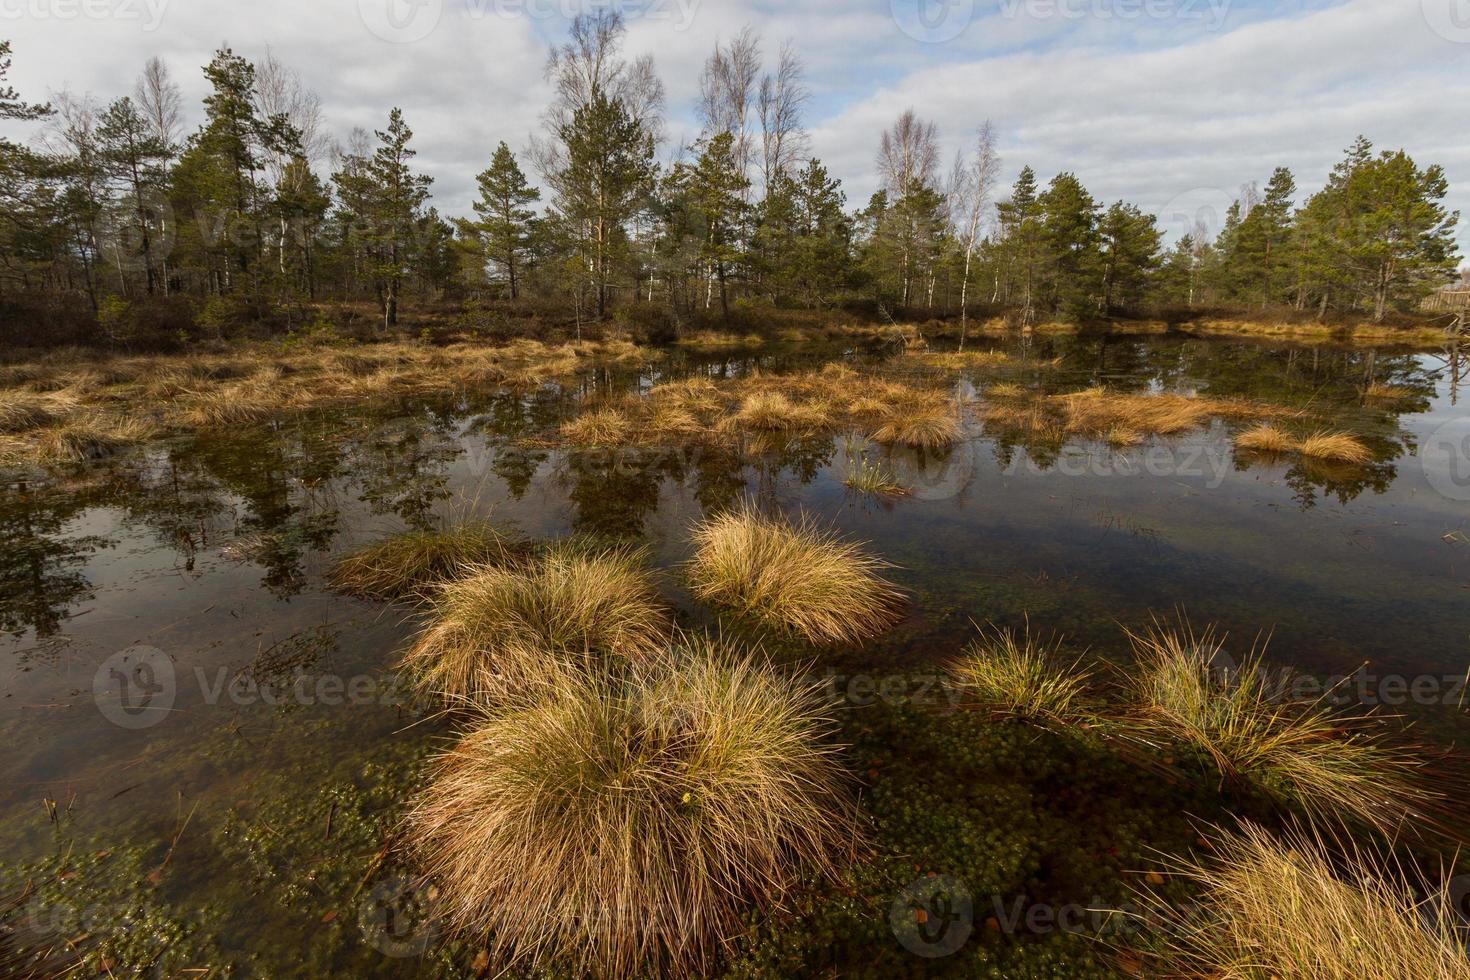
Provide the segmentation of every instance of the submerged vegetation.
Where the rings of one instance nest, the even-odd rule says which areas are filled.
[[[887,565],[804,518],[796,524],[760,513],[748,505],[710,518],[694,529],[695,554],[686,568],[695,595],[703,601],[727,608],[779,632],[793,633],[815,644],[859,642],[879,634],[897,620],[903,594],[879,574]]]
[[[523,555],[525,550],[486,520],[469,520],[444,529],[425,531],[408,531],[388,537],[344,557],[335,564],[327,576],[329,584],[347,594],[376,599],[398,599],[423,593],[431,587],[451,579],[472,567],[482,565],[503,565]]]
[[[488,940],[496,963],[560,965],[609,977],[708,974],[724,943],[737,936],[749,911],[770,908],[799,880],[834,879],[862,842],[836,751],[827,740],[834,725],[817,686],[781,675],[752,655],[727,650],[706,639],[687,639],[610,675],[565,674],[533,696],[479,715],[466,736],[435,765],[429,785],[414,802],[407,829],[425,870],[443,888],[439,908],[456,929]]]

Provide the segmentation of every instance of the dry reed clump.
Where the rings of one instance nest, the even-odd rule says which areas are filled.
[[[561,435],[572,444],[590,447],[612,447],[626,444],[632,439],[633,421],[622,411],[610,407],[589,411],[562,425],[560,429]]]
[[[742,335],[713,331],[702,331],[680,337],[676,342],[678,346],[698,351],[710,352],[759,348],[766,342],[761,335],[753,333]]]
[[[998,367],[1009,364],[1011,360],[1010,356],[1003,351],[941,352],[917,351],[910,355],[912,359],[925,366],[949,370],[957,370]]]
[[[932,451],[947,449],[963,437],[955,405],[946,398],[937,395],[931,397],[906,399],[904,403],[894,406],[873,431],[871,437],[876,442],[887,445],[899,445]]]
[[[1263,424],[1254,427],[1238,435],[1235,440],[1235,447],[1240,450],[1268,454],[1282,454],[1290,452],[1296,448],[1296,442],[1289,434],[1274,426],[1267,424]]]
[[[1164,927],[1154,932],[1164,939],[1151,953],[1158,961],[1159,975],[1234,978],[1279,977],[1318,980],[1464,980],[1470,973],[1457,898],[1450,883],[1430,883],[1389,856],[1349,845],[1344,856],[1317,836],[1294,830],[1278,838],[1257,825],[1243,822],[1236,832],[1217,832],[1209,842],[1214,855],[1177,860],[1173,872],[1196,888],[1201,898],[1184,909],[1153,893],[1143,894],[1143,913]]]
[[[1319,431],[1302,440],[1296,450],[1309,458],[1354,464],[1368,463],[1372,460],[1373,454],[1362,442],[1352,435],[1340,432]]]
[[[845,467],[843,484],[855,492],[886,496],[903,496],[909,493],[909,489],[898,483],[891,469],[880,463],[875,463],[863,456],[859,457],[849,456]]]
[[[1026,391],[1020,384],[1012,382],[998,382],[987,386],[984,393],[987,397],[1007,400],[1025,397]]]
[[[1289,697],[1290,674],[1269,672],[1259,650],[1254,650],[1238,665],[1230,666],[1222,640],[1210,631],[1198,636],[1186,626],[1174,631],[1156,625],[1140,634],[1129,633],[1138,667],[1130,682],[1137,712],[1133,732],[1145,742],[1161,746],[1179,745],[1194,751],[1228,778],[1324,821],[1340,822],[1345,818],[1391,835],[1410,826],[1422,829],[1437,826],[1438,796],[1417,779],[1423,763],[1408,751],[1387,745],[1372,718],[1341,716],[1323,699],[1304,701]]]
[[[879,634],[898,620],[903,594],[877,573],[889,566],[805,519],[794,525],[782,519],[763,516],[748,505],[710,518],[696,527],[693,534],[696,552],[686,567],[696,598],[722,606],[775,630],[797,635],[817,644],[860,641]]]
[[[1068,664],[1062,661],[1057,643],[1049,645],[1034,638],[1029,631],[992,630],[970,645],[960,659],[949,666],[950,681],[954,689],[979,706],[1000,716],[1015,718],[1036,724],[1066,728],[1087,724],[1096,718],[1087,694],[1088,672],[1077,670],[1077,661]]]
[[[485,521],[472,520],[445,529],[429,531],[410,531],[392,536],[361,549],[339,560],[328,573],[328,582],[335,589],[346,594],[373,599],[399,599],[420,593],[426,588],[451,579],[466,569],[481,565],[501,565],[523,556],[525,550]]]
[[[1145,437],[1140,433],[1132,429],[1121,427],[1114,427],[1105,434],[1105,441],[1110,445],[1116,448],[1124,448],[1138,445],[1142,443]]]
[[[119,418],[95,413],[88,413],[37,431],[37,438],[31,450],[34,459],[43,464],[56,465],[73,464],[104,458],[125,447],[145,441],[156,433],[156,427],[146,420],[132,417]]]
[[[440,888],[437,910],[460,933],[487,942],[495,964],[616,978],[713,974],[723,946],[741,932],[746,915],[775,907],[791,886],[804,879],[833,879],[858,848],[859,828],[836,748],[826,740],[835,727],[819,685],[783,675],[753,656],[721,649],[709,640],[691,640],[614,676],[568,673],[538,694],[501,710],[482,712],[471,732],[434,765],[429,785],[416,797],[406,820],[406,834],[426,873]]]
[[[525,686],[543,683],[549,673],[568,663],[634,660],[657,648],[665,637],[666,615],[644,565],[643,553],[624,549],[581,548],[563,544],[534,560],[506,565],[477,565],[463,571],[463,576],[444,583],[430,595],[431,608],[427,623],[400,665],[412,672],[419,687],[459,701],[503,697]]]
[[[1419,397],[1417,392],[1409,387],[1378,382],[1374,382],[1366,388],[1365,397],[1371,400],[1395,402],[1413,399]]]
[[[0,394],[0,433],[21,433],[40,428],[58,420],[57,404],[54,398],[25,391],[3,390]]]
[[[748,395],[742,400],[739,410],[722,422],[722,426],[762,432],[816,431],[830,426],[831,418],[820,406],[793,401],[784,394],[776,391],[759,391]]]

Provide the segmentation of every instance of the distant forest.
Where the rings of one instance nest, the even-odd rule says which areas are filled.
[[[520,159],[504,142],[488,153],[472,215],[449,217],[431,205],[431,178],[416,170],[413,131],[400,109],[387,110],[382,130],[335,140],[325,129],[320,101],[292,70],[269,56],[257,64],[223,48],[203,70],[211,89],[198,130],[184,132],[182,98],[169,66],[154,58],[131,91],[108,104],[64,93],[40,105],[5,84],[11,44],[0,41],[0,119],[33,122],[36,139],[0,142],[0,343],[29,344],[66,324],[67,338],[129,346],[161,333],[183,340],[322,326],[331,303],[371,304],[381,329],[393,329],[406,302],[557,308],[589,321],[607,318],[674,328],[690,319],[727,320],[734,310],[865,308],[896,316],[1005,316],[1021,323],[1143,315],[1169,309],[1290,310],[1305,316],[1373,318],[1414,310],[1426,295],[1455,279],[1458,258],[1443,169],[1357,139],[1317,193],[1302,200],[1286,167],[1243,189],[1216,236],[1201,230],[1167,244],[1154,216],[1127,202],[1098,202],[1071,172],[1042,181],[1029,166],[1003,188],[998,134],[986,123],[951,164],[941,159],[937,124],[906,111],[876,141],[881,189],[859,208],[849,205],[840,180],[812,155],[802,119],[808,96],[800,57],[788,43],[767,58],[760,38],[748,30],[711,52],[697,88],[702,135],[693,145],[671,148],[664,137],[666,96],[651,59],[622,56],[624,24],[615,12],[579,16],[546,65],[554,97]]]

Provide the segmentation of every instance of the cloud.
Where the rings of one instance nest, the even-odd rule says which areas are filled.
[[[700,66],[712,46],[750,24],[763,34],[768,53],[791,38],[809,66],[813,149],[846,184],[850,203],[860,206],[875,187],[874,156],[879,131],[908,106],[938,123],[950,154],[988,117],[999,127],[1008,177],[1029,163],[1044,177],[1070,169],[1102,200],[1127,199],[1161,212],[1181,200],[1226,198],[1279,165],[1292,167],[1304,195],[1317,187],[1357,133],[1446,167],[1456,207],[1470,213],[1470,144],[1459,117],[1470,93],[1469,38],[1457,38],[1432,16],[1436,0],[1300,0],[912,0],[814,0],[800,5],[763,0],[622,0],[630,15],[629,53],[652,53],[670,96],[670,138],[692,137]],[[226,40],[247,57],[260,58],[268,47],[322,95],[328,124],[336,134],[382,126],[390,106],[401,106],[415,131],[420,165],[435,178],[435,203],[448,214],[467,212],[476,173],[502,138],[519,151],[535,129],[549,93],[542,74],[547,47],[563,35],[571,0],[258,0],[250,5],[181,0],[0,0],[0,35],[16,42],[12,82],[30,99],[64,86],[105,98],[127,93],[144,59],[156,54],[168,61],[184,87],[197,123],[205,84],[199,69]]]

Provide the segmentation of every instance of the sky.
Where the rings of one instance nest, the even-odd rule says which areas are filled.
[[[1275,166],[1291,167],[1302,197],[1320,187],[1331,167],[1360,132],[1381,148],[1406,149],[1421,165],[1442,164],[1452,185],[1450,207],[1470,214],[1470,0],[802,0],[607,0],[628,22],[627,54],[651,54],[669,95],[666,155],[699,135],[694,110],[702,64],[714,46],[749,25],[761,34],[769,61],[788,39],[805,61],[812,96],[806,116],[813,151],[844,183],[850,207],[860,207],[876,187],[875,156],[880,131],[908,107],[938,125],[947,161],[988,118],[997,128],[1006,184],[1028,163],[1043,180],[1070,170],[1104,203],[1124,198],[1157,215],[1171,240],[1201,219],[1213,229],[1246,183],[1264,184]],[[383,128],[390,106],[400,106],[414,131],[420,168],[435,178],[434,202],[446,215],[468,214],[475,178],[501,139],[519,152],[538,129],[549,89],[542,73],[549,47],[563,39],[571,16],[588,4],[569,0],[0,0],[0,38],[14,41],[10,83],[33,102],[65,89],[106,101],[128,92],[147,57],[163,57],[184,89],[190,127],[198,125],[206,86],[200,69],[221,44],[255,60],[270,50],[322,97],[328,129],[342,139],[355,127]],[[0,134],[21,139],[34,135],[35,125],[5,123]],[[1470,254],[1470,222],[1461,221],[1461,250]]]

